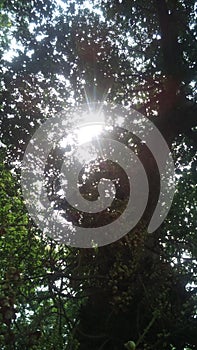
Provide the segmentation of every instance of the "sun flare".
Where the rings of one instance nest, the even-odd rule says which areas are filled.
[[[60,142],[61,147],[66,148],[69,144],[70,146],[75,145],[81,145],[85,143],[89,142],[94,139],[99,137],[103,130],[103,124],[95,124],[86,125],[79,128],[77,128],[73,131],[67,136],[63,138]]]
[[[76,133],[77,137],[77,142],[78,144],[82,144],[90,141],[95,138],[96,138],[101,134],[103,129],[103,125],[101,124],[94,124],[90,125],[84,126],[78,129]]]

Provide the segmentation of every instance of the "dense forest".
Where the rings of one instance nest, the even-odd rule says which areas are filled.
[[[88,350],[197,350],[197,253],[196,210],[197,204],[196,181],[196,118],[197,114],[196,87],[197,58],[196,29],[196,4],[194,0],[88,0],[30,0],[0,0],[0,113],[1,119],[0,166],[1,170],[0,193],[0,350]],[[21,184],[21,172],[25,151],[36,130],[48,120],[72,108],[91,103],[107,103],[120,106],[127,111],[131,110],[142,115],[159,130],[170,150],[173,158],[175,175],[175,193],[169,213],[161,225],[153,233],[147,230],[157,203],[161,184],[158,165],[148,147],[132,134],[113,130],[108,135],[133,150],[143,164],[149,184],[149,196],[147,205],[139,222],[119,239],[101,246],[83,247],[57,242],[51,234],[37,226],[27,209]],[[124,169],[109,160],[97,160],[89,163],[87,183],[82,185],[82,195],[91,202],[98,198],[98,184],[101,178],[118,179],[117,199],[110,213],[105,212],[92,222],[93,214],[80,216],[78,212],[67,208],[67,203],[56,198],[56,206],[67,214],[74,225],[81,225],[86,228],[101,226],[104,233],[110,219],[116,220],[127,207],[129,187]],[[58,176],[62,151],[56,147],[44,170],[48,173],[48,193],[49,200],[53,201],[58,181],[54,189],[54,178]],[[92,190],[92,198],[87,197]]]

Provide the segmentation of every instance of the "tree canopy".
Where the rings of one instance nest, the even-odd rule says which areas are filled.
[[[1,125],[0,248],[1,253],[0,292],[0,344],[2,350],[41,349],[72,349],[119,350],[124,349],[177,350],[196,349],[196,331],[197,327],[196,308],[197,243],[196,224],[196,60],[197,54],[195,0],[151,0],[147,3],[140,0],[85,1],[25,0],[0,0],[0,24],[1,28],[0,47],[0,105]],[[38,228],[28,214],[21,191],[21,162],[28,143],[37,128],[47,119],[81,103],[100,102],[104,101],[121,105],[128,110],[132,108],[147,117],[162,133],[173,155],[176,175],[176,191],[171,209],[164,223],[153,233],[147,233],[148,224],[158,198],[159,184],[158,169],[150,152],[136,140],[137,154],[143,163],[148,177],[150,190],[148,204],[141,221],[123,238],[107,246],[80,249],[56,243]],[[117,206],[123,203],[123,210],[128,194],[124,173],[114,168],[110,162],[106,162],[104,167],[97,163],[91,164],[93,171],[90,180],[83,189],[84,196],[88,196],[95,167],[100,175],[116,176],[116,171],[122,179]],[[129,135],[116,134],[116,138],[128,145]],[[103,215],[99,222],[105,231],[107,220]],[[82,223],[88,228],[90,217]],[[80,221],[71,211],[72,220]],[[120,207],[113,209],[118,213]]]

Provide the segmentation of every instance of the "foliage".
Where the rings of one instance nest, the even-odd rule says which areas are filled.
[[[0,278],[0,349],[47,349],[125,349],[125,345],[138,349],[174,349],[179,350],[196,348],[196,255],[197,251],[196,228],[196,175],[195,171],[196,123],[196,47],[195,0],[152,0],[147,3],[141,0],[103,1],[67,1],[61,7],[54,0],[30,1],[5,0],[0,3],[0,25],[2,29],[0,71],[1,76],[0,95],[1,133],[4,150],[1,163],[0,210],[1,227],[0,232],[1,269]],[[121,240],[105,247],[90,249],[76,249],[56,244],[36,228],[27,213],[20,190],[20,162],[29,139],[35,130],[44,120],[69,106],[89,101],[100,101],[105,100],[137,109],[153,121],[163,134],[173,153],[177,176],[177,189],[172,208],[166,221],[154,234],[147,234],[147,225],[157,198],[158,175],[150,157],[142,147],[140,155],[150,181],[150,199],[144,216],[138,226]],[[11,51],[14,42],[16,47]]]
[[[68,342],[65,336],[70,328],[74,323],[73,319],[77,314],[78,305],[83,301],[83,297],[77,302],[73,304],[72,300],[74,297],[69,287],[69,268],[66,267],[73,262],[69,256],[70,252],[66,247],[57,247],[55,243],[46,238],[33,227],[26,212],[18,185],[14,176],[1,163],[1,195],[0,208],[1,227],[0,236],[1,266],[2,266],[0,278],[0,317],[1,321],[0,334],[1,349],[47,349],[52,348],[52,344],[56,344],[56,349],[63,349]],[[72,339],[71,333],[69,338]]]

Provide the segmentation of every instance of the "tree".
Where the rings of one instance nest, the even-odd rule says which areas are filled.
[[[172,208],[165,223],[153,234],[147,234],[147,225],[154,209],[159,189],[158,175],[151,157],[144,146],[138,149],[138,153],[146,169],[150,190],[150,196],[147,209],[140,223],[122,239],[108,246],[91,249],[79,249],[57,246],[37,229],[28,217],[17,185],[13,181],[8,170],[2,168],[2,224],[1,245],[3,250],[1,284],[4,288],[1,294],[2,340],[2,349],[41,349],[47,349],[124,349],[133,343],[137,349],[170,349],[182,350],[187,347],[195,349],[196,258],[195,199],[196,96],[195,73],[196,67],[195,24],[194,1],[174,0],[151,0],[147,4],[140,0],[100,1],[90,2],[88,7],[84,1],[66,2],[64,8],[51,0],[26,2],[25,1],[2,1],[1,9],[6,23],[2,21],[7,45],[15,38],[18,44],[14,57],[9,61],[3,57],[1,64],[2,75],[1,93],[2,141],[8,149],[4,159],[9,169],[15,165],[17,176],[21,177],[16,162],[21,160],[28,141],[37,127],[46,119],[70,105],[86,101],[87,96],[90,101],[108,101],[132,107],[141,112],[155,124],[164,136],[176,159],[177,190]],[[45,313],[48,319],[43,322]]]

